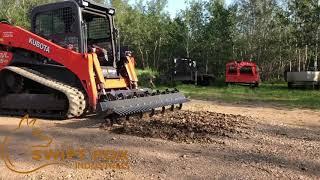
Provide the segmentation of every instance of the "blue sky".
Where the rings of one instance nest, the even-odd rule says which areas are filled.
[[[168,5],[167,9],[171,15],[171,16],[175,16],[176,12],[180,10],[185,8],[186,6],[185,0],[168,0]],[[228,5],[234,0],[225,0],[226,4]]]
[[[168,5],[167,10],[173,18],[179,10],[184,9],[185,9],[186,5],[185,1],[187,0],[168,0]],[[225,0],[226,4],[228,5],[234,0]],[[129,0],[129,2],[133,2],[136,0]]]

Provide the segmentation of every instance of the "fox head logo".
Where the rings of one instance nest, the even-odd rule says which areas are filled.
[[[21,120],[17,128],[12,131],[12,135],[16,134],[17,133],[23,129],[27,129],[29,133],[31,133],[30,137],[36,139],[39,144],[29,145],[28,146],[31,150],[35,149],[48,148],[50,147],[53,141],[53,139],[45,134],[42,130],[36,127],[35,126],[35,125],[37,121],[36,119],[29,119],[29,115],[25,115]],[[1,144],[0,149],[0,151],[1,157],[5,164],[7,168],[14,172],[18,173],[25,174],[31,173],[48,166],[58,164],[64,164],[62,163],[48,163],[32,168],[25,170],[16,166],[18,165],[14,163],[10,155],[11,155],[9,150],[8,149],[9,145],[13,144],[15,142],[11,136],[6,136]]]

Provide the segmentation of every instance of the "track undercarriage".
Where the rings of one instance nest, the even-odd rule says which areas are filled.
[[[58,81],[31,69],[24,67],[9,66],[5,68],[5,73],[1,74],[6,81],[1,82],[1,90],[2,92],[0,102],[0,114],[21,116],[27,114],[34,117],[49,118],[56,118],[61,119],[77,117],[85,113],[86,107],[86,100],[84,94],[78,89]],[[19,90],[15,89],[19,86]],[[14,85],[10,86],[10,83]]]
[[[1,74],[3,80],[0,85],[0,114],[5,115],[23,116],[23,115],[27,114],[33,117],[56,119],[62,119],[79,117],[88,113],[87,102],[84,92],[76,88],[40,73],[39,72],[26,67],[7,66]],[[181,109],[183,103],[188,100],[180,93],[176,90],[155,91],[147,90],[119,90],[109,92],[103,97],[102,97],[98,105],[97,114],[113,119],[120,117],[127,117],[133,115],[141,115],[146,112],[154,113],[156,108],[161,108],[163,112],[168,105],[172,111],[176,106]]]

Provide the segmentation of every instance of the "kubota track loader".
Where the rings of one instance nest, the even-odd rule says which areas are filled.
[[[163,92],[142,90],[138,88],[138,81],[134,65],[134,60],[130,53],[120,54],[119,44],[117,36],[118,32],[114,25],[114,18],[115,10],[91,1],[83,0],[70,0],[39,6],[33,9],[31,15],[31,32],[22,28],[12,25],[5,21],[0,21],[0,114],[11,115],[21,115],[28,114],[33,117],[56,118],[72,118],[91,113],[102,114],[106,116],[127,116],[152,111],[156,108],[168,106],[174,108],[176,104],[181,108],[182,104],[188,100],[176,90],[171,91],[167,90]]]

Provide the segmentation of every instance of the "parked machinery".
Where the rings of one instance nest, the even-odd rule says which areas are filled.
[[[300,72],[286,72],[285,78],[288,84],[288,88],[299,87],[303,87],[310,86],[314,88],[319,89],[320,87],[320,71],[304,71]]]
[[[213,74],[202,73],[202,72],[198,70],[197,62],[193,60],[190,58],[174,58],[173,64],[174,64],[172,79],[174,81],[180,81],[184,83],[192,83],[197,85],[201,85],[205,86],[210,85],[210,82],[213,82],[215,78]]]
[[[258,87],[260,82],[259,68],[258,67],[255,63],[247,61],[233,61],[231,62],[226,64],[226,78],[225,82],[228,84],[247,84],[252,85],[256,87]]]

